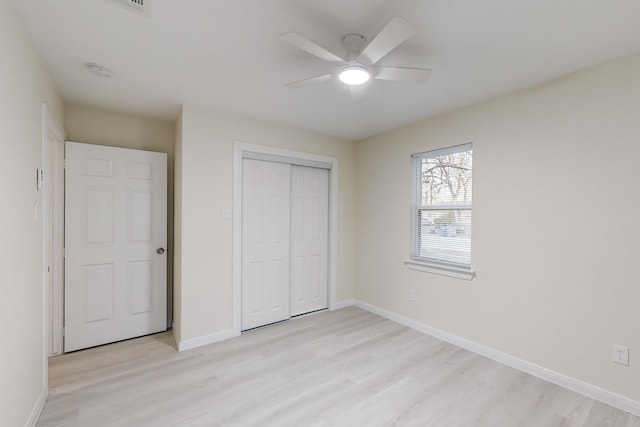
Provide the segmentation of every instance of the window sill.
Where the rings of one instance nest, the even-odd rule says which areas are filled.
[[[418,271],[441,275],[456,278],[467,280],[471,280],[476,276],[476,272],[469,269],[459,268],[431,263],[419,260],[404,261],[407,268]]]

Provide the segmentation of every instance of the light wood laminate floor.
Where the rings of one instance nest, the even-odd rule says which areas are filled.
[[[164,333],[56,357],[50,360],[50,395],[37,426],[444,426],[609,426],[640,427],[640,419],[631,415],[354,307],[332,312],[324,312],[244,333],[240,337],[181,353],[176,352],[172,334]]]

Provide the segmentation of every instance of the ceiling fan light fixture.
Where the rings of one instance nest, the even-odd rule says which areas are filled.
[[[348,85],[360,85],[366,82],[370,79],[370,75],[366,68],[362,66],[356,65],[345,66],[340,72],[339,75],[339,80]]]

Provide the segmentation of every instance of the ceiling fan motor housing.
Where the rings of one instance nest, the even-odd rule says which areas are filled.
[[[363,35],[353,33],[346,35],[342,38],[342,44],[346,50],[345,61],[353,61],[358,57],[365,47],[367,42]]]

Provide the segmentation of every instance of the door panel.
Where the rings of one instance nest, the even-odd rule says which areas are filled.
[[[292,271],[291,296],[291,316],[293,316],[327,308],[328,210],[328,170],[299,166],[292,166],[292,182],[291,195],[292,199],[291,226],[293,233],[291,244]]]
[[[114,200],[113,190],[109,188],[88,188],[86,191],[85,204],[86,233],[85,244],[106,244],[110,245],[113,244]]]
[[[242,202],[243,206],[242,267],[242,331],[289,318],[289,275],[290,237],[289,228],[290,206],[290,165],[246,159],[243,162],[243,177]]]
[[[109,320],[113,320],[114,294],[115,296],[114,281],[114,264],[104,264],[100,265],[84,266],[84,290],[83,294],[85,307],[84,312],[84,322],[87,323]]]
[[[127,286],[129,305],[128,315],[133,315],[151,312],[153,296],[152,271],[153,264],[148,261],[136,261],[134,262],[129,262],[127,266]]]
[[[65,333],[64,348],[66,352],[166,330],[166,252],[158,254],[155,249],[166,248],[166,154],[67,142],[66,146],[65,221]]]

